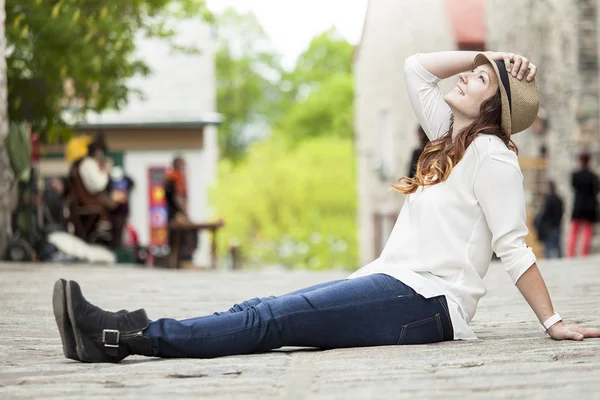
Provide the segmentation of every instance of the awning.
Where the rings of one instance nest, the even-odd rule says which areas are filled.
[[[456,44],[459,49],[480,49],[485,48],[486,40],[486,27],[485,0],[445,0],[446,8]]]

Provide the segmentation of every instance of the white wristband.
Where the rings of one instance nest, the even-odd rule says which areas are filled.
[[[540,330],[545,333],[547,333],[547,330],[555,324],[561,321],[562,321],[562,319],[558,313],[556,313],[553,315],[544,322],[543,323],[541,327],[540,325]]]

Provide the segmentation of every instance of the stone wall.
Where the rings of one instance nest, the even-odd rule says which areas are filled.
[[[595,160],[594,166],[597,173],[600,173],[600,107],[598,45],[598,0],[577,0],[578,19],[577,23],[578,29],[578,72],[577,76],[579,84],[578,100],[576,116],[580,134],[575,140],[574,147],[578,152],[584,150],[591,152]],[[596,234],[592,244],[592,252],[600,252],[600,235],[596,229]]]
[[[594,151],[598,149],[599,127],[598,75],[597,0],[577,0],[578,18],[577,24],[578,30],[578,72],[579,88],[577,112],[576,116],[580,129],[580,134],[576,141],[577,147]]]
[[[577,77],[577,13],[572,0],[540,0],[514,1],[515,5],[522,4],[522,12],[514,12],[514,7],[507,7],[506,1],[498,0],[488,0],[488,49],[493,50],[507,51],[526,55],[538,68],[537,84],[540,91],[541,107],[546,111],[549,118],[547,131],[545,137],[539,137],[529,131],[518,134],[514,138],[524,156],[538,156],[540,145],[545,144],[548,150],[551,177],[559,182],[566,182],[570,170],[573,166],[571,161],[575,151],[574,144],[579,134],[575,114],[577,107],[578,82]]]

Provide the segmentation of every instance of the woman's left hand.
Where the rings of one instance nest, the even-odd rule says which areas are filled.
[[[547,332],[553,339],[558,340],[576,340],[580,341],[586,338],[600,338],[600,329],[596,328],[586,328],[580,327],[573,325],[568,325],[561,321],[550,327]]]
[[[527,81],[530,81],[534,79],[537,73],[537,67],[532,63],[525,57],[518,54],[514,54],[510,53],[510,59],[513,63],[512,69],[508,63],[507,72],[512,73],[513,76],[520,80],[525,76]],[[505,59],[505,64],[507,64],[506,61]]]
[[[521,81],[524,77],[528,82],[533,80],[537,73],[537,67],[525,57],[519,54],[503,52],[486,52],[493,60],[504,61],[506,71]]]

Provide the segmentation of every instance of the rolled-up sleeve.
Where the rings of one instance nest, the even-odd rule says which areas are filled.
[[[443,94],[438,84],[441,79],[432,74],[423,67],[420,62],[417,54],[406,58],[404,65],[404,74],[407,91],[412,107],[419,123],[424,130],[430,140],[435,140],[448,132],[450,124],[451,112],[450,108],[443,99]]]
[[[536,262],[536,258],[531,249],[525,244],[525,238],[529,233],[526,223],[526,209],[523,185],[523,177],[519,167],[518,160],[515,154],[498,153],[485,155],[480,163],[475,176],[474,191],[483,212],[492,235],[492,249],[501,260],[507,272],[515,284],[523,273]]]

